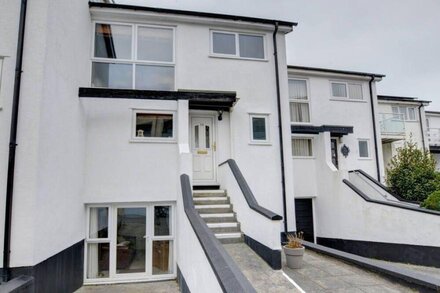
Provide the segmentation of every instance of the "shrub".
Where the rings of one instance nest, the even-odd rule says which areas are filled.
[[[387,169],[387,183],[390,187],[391,191],[406,199],[420,202],[426,199],[433,192],[440,189],[440,174],[435,170],[436,162],[432,155],[428,151],[424,151],[418,148],[414,142],[405,142],[404,146],[398,149],[397,153],[392,159]]]
[[[421,204],[421,208],[422,207],[429,209],[440,211],[440,190],[437,190],[429,195]]]

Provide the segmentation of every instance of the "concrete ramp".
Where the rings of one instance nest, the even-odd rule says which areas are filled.
[[[226,250],[239,267],[243,273],[250,282],[253,285],[257,292],[274,292],[272,293],[278,292],[282,293],[291,292],[300,292],[283,274],[283,270],[274,270],[250,248],[245,243],[240,243],[236,244],[225,244],[224,246]]]

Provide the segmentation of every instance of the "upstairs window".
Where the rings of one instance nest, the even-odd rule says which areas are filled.
[[[113,24],[95,23],[95,29],[94,48],[92,62],[92,87],[155,90],[174,90],[174,29],[167,27],[137,25],[125,24]]]
[[[310,117],[309,100],[307,86],[307,81],[300,79],[289,79],[289,91],[290,111],[291,123],[306,123],[310,122]]]
[[[398,106],[393,106],[392,108],[393,116],[397,119],[405,121],[416,121],[416,110],[414,107]]]
[[[264,37],[261,35],[246,34],[242,33],[228,32],[212,31],[211,34],[212,49],[212,53],[216,55],[220,55],[252,59],[265,59],[264,41]]]
[[[363,97],[362,86],[360,83],[340,82],[331,82],[331,85],[332,95],[334,98],[343,99],[359,100],[363,100]]]

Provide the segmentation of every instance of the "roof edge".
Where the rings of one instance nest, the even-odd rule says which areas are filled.
[[[184,10],[177,10],[173,9],[152,7],[131,5],[121,4],[116,4],[97,2],[93,2],[89,1],[89,7],[110,8],[123,9],[145,11],[167,14],[173,14],[190,16],[221,19],[236,21],[240,21],[257,23],[268,24],[273,24],[278,23],[278,25],[285,26],[293,27],[298,25],[298,22],[293,22],[260,18],[251,17],[234,15],[203,12]]]
[[[369,76],[369,77],[373,76],[378,78],[382,78],[386,76],[387,75],[382,74],[374,73],[361,72],[344,70],[325,68],[311,67],[304,66],[288,65],[287,68],[290,69],[300,70],[311,71],[319,72],[332,73],[343,74],[348,75]]]
[[[382,95],[377,95],[378,100],[385,101],[390,101],[416,103],[431,103],[431,101],[424,100],[420,100],[416,97],[406,97],[400,96]]]

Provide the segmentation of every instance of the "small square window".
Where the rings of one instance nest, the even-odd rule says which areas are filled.
[[[251,35],[240,34],[239,39],[240,57],[249,58],[264,59],[264,41],[263,36],[259,36]]]
[[[213,32],[212,35],[212,39],[213,53],[220,54],[225,54],[236,55],[236,38],[235,34],[227,33]]]
[[[361,100],[363,99],[362,89],[362,85],[360,84],[355,84],[351,83],[349,84],[348,85],[349,93],[349,97],[350,99]]]
[[[99,58],[120,59],[132,59],[132,27],[128,25],[102,24],[96,24],[95,29],[95,37],[94,56]]]
[[[135,122],[134,137],[138,139],[146,138],[155,139],[165,139],[169,140],[174,138],[173,113],[149,113],[135,112]]]
[[[348,97],[347,96],[347,88],[345,83],[336,83],[334,82],[330,85],[332,85],[332,93],[333,97],[344,98]]]
[[[408,108],[408,120],[413,121],[417,120],[416,119],[415,109],[413,108]]]
[[[313,155],[312,142],[313,142],[311,138],[292,138],[292,153],[293,157],[312,157]]]
[[[269,141],[268,126],[268,116],[266,115],[252,115],[250,116],[251,122],[251,142],[256,143],[268,143]]]
[[[369,150],[369,141],[367,140],[360,140],[358,141],[359,151],[359,157],[362,158],[368,158],[370,157]]]

